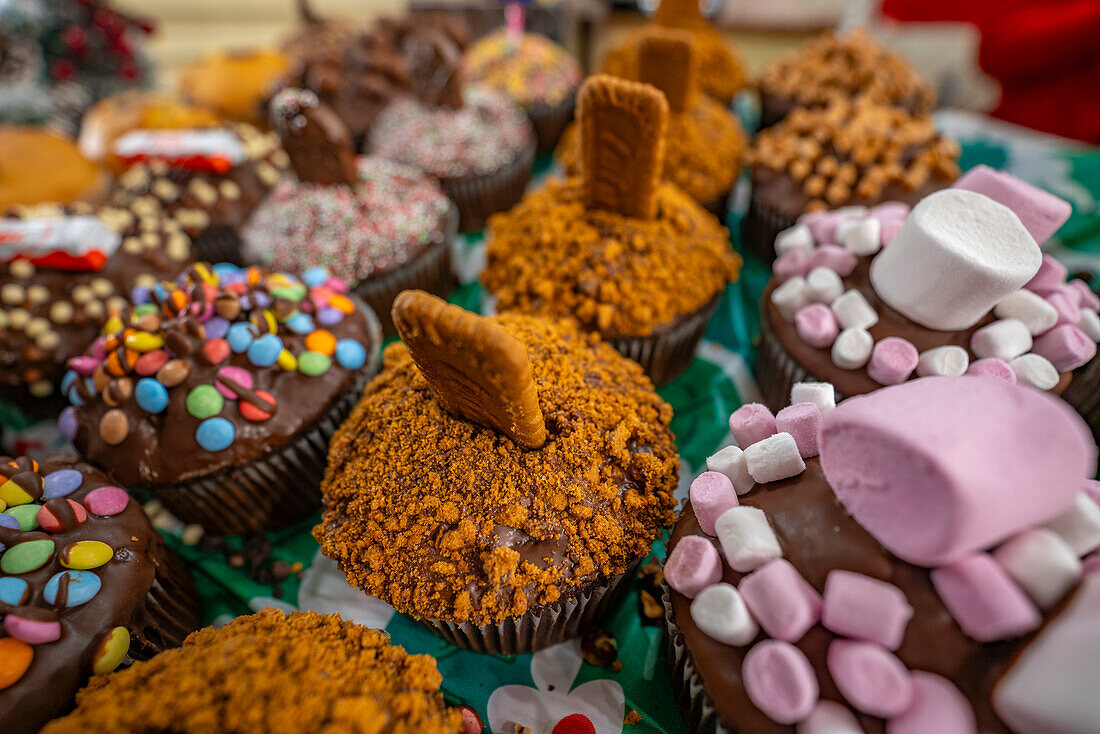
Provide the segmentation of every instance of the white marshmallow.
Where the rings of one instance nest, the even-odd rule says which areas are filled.
[[[1031,334],[1026,325],[1020,320],[1010,318],[998,320],[974,332],[971,339],[971,350],[980,358],[997,358],[1007,362],[1030,351],[1033,343]]]
[[[750,506],[738,506],[729,509],[718,518],[715,524],[716,534],[720,542],[728,564],[738,573],[747,573],[768,562],[782,557],[782,552],[777,538],[768,521],[764,512],[758,508]]]
[[[1050,609],[1075,585],[1082,572],[1082,565],[1078,557],[1059,535],[1047,529],[1032,528],[1017,535],[1000,546],[993,554],[998,562],[1037,605],[1044,609]]]
[[[900,313],[929,328],[940,330],[961,330],[974,325],[999,302],[1029,281],[1040,268],[1041,254],[1038,246],[1012,210],[983,195],[960,189],[946,189],[927,196],[916,205],[891,243],[874,260],[870,269],[870,279],[879,297]]]
[[[1058,319],[1058,313],[1052,305],[1036,293],[1026,289],[1020,289],[1002,299],[994,308],[994,314],[999,318],[1016,318],[1025,324],[1032,336],[1037,336],[1053,328]]]
[[[1082,492],[1075,497],[1075,502],[1065,511],[1043,525],[1060,536],[1079,558],[1100,547],[1100,508],[1086,493]]]
[[[837,243],[857,256],[866,256],[873,255],[881,249],[881,223],[879,219],[868,217],[846,219],[838,226],[836,235]]]
[[[965,374],[969,364],[969,353],[963,348],[956,345],[947,345],[933,348],[920,353],[916,370],[919,377],[944,375],[957,376]]]
[[[869,211],[869,207],[862,205],[848,205],[831,210],[831,213],[834,217],[847,219],[863,217],[867,215]]]
[[[742,495],[747,493],[755,485],[755,481],[749,473],[744,453],[739,447],[730,445],[721,449],[706,460],[707,470],[724,474],[732,483],[737,494]]]
[[[791,388],[790,405],[806,402],[815,404],[824,416],[836,407],[836,395],[834,386],[827,382],[797,382]]]
[[[842,330],[832,346],[831,356],[834,364],[843,369],[857,369],[863,366],[869,360],[875,342],[869,332],[864,329],[852,329]]]
[[[810,299],[806,279],[799,276],[794,276],[785,281],[773,290],[771,297],[771,301],[778,311],[781,317],[787,321],[793,322],[796,313],[805,306],[810,304]]]
[[[1088,309],[1081,309],[1077,327],[1089,338],[1096,342],[1100,342],[1100,315]]]
[[[830,305],[842,329],[868,329],[877,323],[878,315],[860,291],[852,289],[846,291],[832,301]]]
[[[696,595],[691,604],[690,611],[693,620],[701,631],[722,643],[734,646],[743,646],[752,641],[758,633],[758,627],[737,589],[732,585],[720,582],[705,588]]]
[[[1061,379],[1057,370],[1050,361],[1040,355],[1033,353],[1029,353],[1013,359],[1009,364],[1013,371],[1019,384],[1027,385],[1046,391],[1053,389]]]
[[[844,292],[844,286],[841,278],[834,270],[820,266],[811,270],[806,277],[809,298],[813,301],[827,304],[831,303]]]
[[[756,482],[764,483],[793,477],[805,470],[805,464],[791,433],[779,432],[751,445],[745,450],[744,455],[749,473]]]
[[[808,717],[796,725],[796,734],[865,734],[863,730],[855,716],[847,707],[834,701],[821,699],[814,707]]]
[[[781,256],[791,251],[800,250],[810,254],[814,248],[815,242],[809,226],[803,224],[797,224],[780,232],[775,239],[774,246],[777,257]]]

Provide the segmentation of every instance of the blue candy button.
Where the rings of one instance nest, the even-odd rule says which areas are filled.
[[[290,317],[286,322],[286,326],[295,333],[304,335],[313,332],[315,328],[312,318],[308,315],[300,312]]]
[[[4,527],[17,530],[20,529],[20,524],[18,519],[11,515],[6,513],[0,513],[0,527]]]
[[[205,451],[215,452],[223,450],[233,443],[235,436],[235,429],[232,423],[225,418],[213,417],[201,422],[196,432],[196,440]]]
[[[247,350],[247,357],[252,364],[263,367],[270,366],[276,362],[283,349],[283,342],[279,337],[273,334],[264,334],[251,343]]]
[[[363,366],[366,360],[366,351],[360,343],[351,339],[342,339],[337,342],[335,349],[335,356],[338,363],[342,366],[349,369],[358,369]]]
[[[231,349],[235,353],[242,353],[246,351],[254,340],[253,328],[252,324],[245,322],[238,322],[231,325],[228,330],[226,337]]]
[[[44,600],[51,605],[56,604],[58,590],[62,576],[68,575],[69,579],[65,607],[75,607],[90,601],[100,591],[102,583],[98,575],[90,571],[69,570],[56,574],[48,580],[43,591]]]
[[[152,378],[144,378],[139,380],[135,389],[135,397],[139,406],[148,413],[156,414],[162,412],[167,406],[169,398],[168,392],[164,385]]]
[[[52,472],[43,478],[43,498],[50,499],[64,497],[76,490],[83,484],[84,478],[82,473],[73,469],[63,469]]]
[[[22,579],[10,576],[0,577],[0,602],[13,606],[19,606],[23,604],[27,595],[28,585],[26,581]]]
[[[329,275],[327,269],[320,267],[310,267],[302,275],[302,279],[305,284],[311,288],[320,286],[327,282]]]

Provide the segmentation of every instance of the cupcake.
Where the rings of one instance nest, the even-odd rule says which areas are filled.
[[[498,29],[475,43],[466,53],[463,60],[463,71],[470,84],[488,88],[506,95],[526,112],[532,124],[540,153],[552,151],[566,126],[572,118],[576,92],[584,76],[579,64],[564,48],[544,36],[534,33],[513,34],[510,30]]]
[[[325,510],[314,534],[324,554],[338,563],[351,585],[380,598],[457,646],[493,654],[527,653],[576,636],[599,619],[627,589],[633,569],[671,519],[679,462],[669,425],[671,412],[638,366],[567,322],[513,314],[481,318],[420,291],[399,295],[392,315],[404,342],[387,347],[383,368],[332,442],[323,490]]]
[[[665,96],[670,107],[663,174],[666,180],[674,184],[724,222],[728,213],[730,193],[740,171],[741,160],[747,144],[745,133],[734,115],[725,107],[698,91],[698,69],[697,56],[690,34],[656,27],[648,31],[639,48],[639,80],[657,87]],[[579,127],[574,123],[565,132],[557,154],[568,175],[580,174],[581,146]]]
[[[740,446],[721,450],[691,486],[690,497],[673,531],[663,574],[671,679],[690,730],[697,732],[839,732],[1047,734],[1091,731],[1100,714],[1091,681],[1100,676],[1100,575],[1096,574],[1100,534],[1095,445],[1080,419],[1060,401],[1041,392],[983,377],[939,377],[918,380],[832,405],[825,385],[800,385],[792,405],[775,416],[742,408],[730,420]]]
[[[796,107],[824,107],[837,100],[852,100],[860,96],[882,105],[897,107],[914,116],[929,114],[935,103],[935,94],[930,84],[922,78],[905,58],[886,49],[870,38],[862,27],[840,36],[830,32],[812,40],[800,49],[777,60],[765,69],[758,82],[761,100],[761,128],[766,128],[780,121]]]
[[[816,379],[834,384],[842,397],[865,393],[918,376],[982,373],[1060,393],[1074,386],[1075,394],[1092,394],[1098,384],[1092,372],[1100,331],[1096,314],[1100,301],[1082,282],[1065,283],[1066,269],[1040,251],[1034,236],[1044,237],[1036,226],[1052,233],[1069,214],[1069,205],[1018,180],[990,171],[988,177],[960,179],[961,186],[930,194],[908,213],[905,205],[894,201],[863,212],[852,208],[809,215],[777,238],[777,250],[782,253],[763,295],[760,351],[756,371],[765,402],[774,409],[784,406],[794,383]],[[1071,400],[1087,414],[1087,400]],[[1046,211],[1057,221],[1040,224]],[[1013,190],[1021,199],[1003,196]]]
[[[34,734],[50,719],[70,711],[76,691],[94,674],[103,674],[180,644],[199,624],[198,598],[183,561],[169,551],[140,506],[97,469],[68,457],[54,457],[39,463],[27,458],[0,457],[0,504],[7,508],[0,516],[0,607],[5,635],[0,636],[0,729],[7,734]]]
[[[190,241],[177,222],[153,205],[138,216],[133,211],[114,207],[93,208],[89,205],[42,205],[10,209],[0,221],[0,402],[10,401],[34,418],[55,419],[67,403],[64,390],[58,390],[67,360],[80,354],[93,341],[110,314],[125,307],[134,287],[148,288],[160,279],[176,277],[190,261]]]
[[[176,130],[134,130],[116,140],[113,151],[115,158],[130,168],[116,180],[112,198],[116,204],[134,207],[138,211],[159,204],[180,222],[193,239],[195,259],[239,263],[241,259],[240,229],[252,211],[286,174],[289,161],[273,133],[262,133],[252,126],[241,123],[219,128]]]
[[[699,60],[699,85],[706,94],[724,106],[730,106],[734,96],[746,85],[746,75],[743,62],[736,48],[702,16],[698,0],[661,0],[654,18],[654,25],[684,31],[693,36],[693,45]],[[623,35],[604,59],[602,72],[607,74],[638,81],[641,46],[650,31],[650,26],[629,31]]]
[[[457,228],[457,212],[444,195],[437,181],[417,169],[375,156],[356,158],[352,138],[337,115],[310,91],[287,89],[278,94],[271,105],[275,124],[298,180],[283,180],[253,214],[243,232],[246,259],[297,274],[319,265],[347,283],[355,284],[352,291],[380,315],[385,337],[395,333],[390,313],[394,299],[401,290],[417,288],[445,296],[453,287],[454,279],[449,250]]]
[[[839,100],[824,108],[795,110],[780,123],[757,134],[745,158],[751,168],[752,191],[749,207],[741,225],[744,246],[767,264],[774,259],[772,245],[778,232],[792,226],[803,213],[850,205],[871,206],[888,201],[899,201],[911,205],[932,192],[946,187],[959,176],[958,158],[961,151],[957,143],[936,133],[931,117],[913,116],[900,108],[883,106],[864,99],[855,101]]]
[[[55,202],[65,203],[84,202],[100,203],[106,198],[109,181],[107,174],[94,163],[83,156],[73,141],[61,135],[38,128],[0,125],[0,212],[14,206],[25,206]]]
[[[217,51],[205,56],[182,71],[179,82],[179,91],[184,100],[194,105],[211,110],[224,120],[241,122],[260,127],[266,124],[266,110],[265,101],[274,85],[291,70],[291,58],[286,54],[274,48],[259,48],[247,50]]]
[[[73,407],[62,415],[60,427],[87,459],[107,470],[125,486],[146,488],[183,522],[200,524],[212,534],[237,534],[270,529],[305,517],[319,505],[319,488],[328,440],[360,395],[363,385],[375,373],[380,335],[376,318],[363,304],[345,294],[346,286],[320,269],[310,270],[301,280],[286,274],[198,263],[175,283],[166,282],[134,295],[134,307],[108,320],[102,335],[83,356],[69,360]]]
[[[663,164],[668,107],[663,95],[654,87],[607,76],[594,76],[585,83],[579,96],[579,122],[584,160],[581,177],[553,181],[526,196],[516,208],[491,220],[488,237],[488,262],[481,281],[501,312],[510,311],[574,319],[586,330],[598,332],[606,341],[640,364],[658,386],[674,378],[689,365],[706,325],[728,283],[738,276],[740,260],[730,247],[727,232],[716,219],[675,186],[659,181]]]
[[[328,732],[458,734],[463,731],[461,711],[447,708],[439,691],[442,679],[431,656],[407,654],[402,647],[391,645],[387,634],[341,620],[339,616],[302,612],[288,614],[270,608],[252,616],[239,617],[223,627],[203,629],[187,638],[183,646],[114,674],[98,678],[79,695],[75,712],[43,728],[43,734],[98,732],[118,734],[140,731],[167,731],[191,734],[221,731],[245,734],[291,731],[313,734]]]

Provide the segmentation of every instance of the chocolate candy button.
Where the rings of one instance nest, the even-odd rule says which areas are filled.
[[[146,377],[138,381],[134,394],[138,405],[148,413],[157,414],[166,409],[169,397],[167,390],[161,383],[154,379]]]
[[[12,546],[0,558],[0,568],[3,572],[15,575],[31,572],[39,568],[47,562],[54,553],[55,545],[51,539],[28,541]]]
[[[90,571],[79,571],[71,570],[57,573],[48,580],[43,590],[43,598],[50,605],[56,605],[61,579],[66,576],[68,580],[64,607],[74,607],[86,603],[96,596],[100,590],[102,583],[98,575]]]
[[[9,636],[31,645],[45,644],[58,640],[62,634],[59,621],[41,621],[29,619],[13,614],[7,614],[4,619],[4,628]]]
[[[25,603],[28,599],[29,595],[28,591],[29,587],[26,581],[22,579],[9,576],[0,577],[0,602],[13,606],[19,606]]]
[[[128,493],[119,487],[111,486],[103,486],[92,491],[84,498],[84,503],[88,510],[97,516],[111,516],[121,513],[127,506],[130,500]]]
[[[179,359],[174,359],[169,361],[158,371],[156,376],[157,380],[167,387],[171,388],[180,384],[186,379],[190,372],[190,366],[185,360]]]
[[[61,469],[46,475],[43,481],[43,499],[49,499],[66,496],[77,489],[83,484],[84,478],[82,473],[73,469]]]
[[[357,341],[350,339],[342,339],[337,342],[335,350],[336,361],[345,368],[355,370],[360,368],[365,364],[366,358],[366,352],[363,346]]]
[[[201,420],[217,415],[221,410],[224,404],[224,399],[217,389],[211,385],[201,385],[192,389],[186,397],[186,408],[192,416]]]
[[[49,506],[44,505],[39,508],[36,515],[37,523],[45,530],[52,533],[62,531],[73,525],[78,525],[84,523],[87,519],[87,513],[83,506],[70,499],[64,501],[70,508],[73,516],[72,520],[57,517]],[[70,521],[72,525],[67,525]]]
[[[319,352],[311,351],[306,351],[301,354],[298,359],[298,367],[299,371],[308,376],[318,376],[324,374],[331,366],[331,358]]]
[[[235,429],[232,423],[224,418],[214,417],[203,421],[199,426],[196,432],[196,439],[199,445],[206,451],[215,452],[223,450],[233,443],[235,436]]]
[[[0,690],[7,688],[20,680],[30,665],[33,659],[33,648],[23,641],[10,637],[0,638]]]
[[[93,655],[92,673],[97,674],[104,674],[114,671],[122,661],[129,650],[130,642],[130,635],[126,627],[115,627],[100,640]]]
[[[117,445],[122,443],[128,435],[129,431],[129,424],[126,415],[120,410],[116,408],[108,411],[104,414],[100,421],[99,430],[102,440],[109,445]]]
[[[25,490],[21,484],[13,479],[0,483],[0,500],[3,500],[9,507],[21,505],[33,501],[34,497]]]
[[[229,327],[226,338],[233,352],[238,354],[247,351],[254,339],[254,331],[255,327],[246,322],[238,322]]]
[[[87,570],[97,568],[110,561],[114,554],[114,550],[107,544],[101,541],[91,540],[83,540],[67,545],[59,554],[59,561],[63,567],[78,570]]]
[[[275,335],[269,333],[259,337],[247,348],[247,355],[249,360],[253,365],[264,367],[274,365],[283,349],[283,341]]]
[[[34,504],[26,504],[9,509],[4,513],[15,518],[19,525],[20,530],[27,532],[37,529],[39,524],[37,516],[42,505]]]

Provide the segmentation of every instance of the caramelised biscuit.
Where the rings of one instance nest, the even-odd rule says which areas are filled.
[[[704,22],[699,0],[661,0],[656,11],[654,18],[657,23],[665,26],[676,27],[684,27]]]
[[[655,28],[643,39],[639,53],[639,81],[656,87],[665,94],[671,113],[683,112],[693,102],[697,91],[697,65],[691,36],[683,31]]]
[[[326,185],[342,184],[351,187],[358,182],[355,147],[347,127],[330,107],[321,103],[316,94],[308,90],[289,88],[283,90],[272,100],[270,109],[272,126],[278,132],[291,164],[300,181]]]
[[[410,354],[442,405],[451,412],[471,421],[499,431],[526,448],[538,448],[546,442],[546,429],[530,362],[524,345],[494,321],[469,312],[422,291],[405,291],[396,298],[393,309],[393,320]]]

